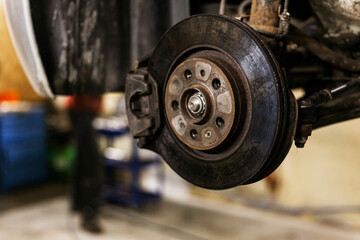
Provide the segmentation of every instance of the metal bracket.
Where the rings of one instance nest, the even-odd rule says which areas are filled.
[[[159,100],[158,87],[157,83],[148,72],[146,68],[140,68],[128,73],[126,83],[126,108],[130,130],[132,135],[136,138],[138,138],[138,143],[139,147],[143,147],[147,142],[149,137],[152,137],[156,133],[159,128],[161,123],[160,119]]]
[[[358,80],[353,80],[330,89],[324,89],[304,99],[299,101],[299,119],[295,137],[295,145],[300,148],[303,148],[309,136],[311,136],[312,130],[319,127],[354,118],[359,116],[360,109],[359,107],[360,91],[356,90],[360,87]],[[350,92],[352,89],[353,93]]]

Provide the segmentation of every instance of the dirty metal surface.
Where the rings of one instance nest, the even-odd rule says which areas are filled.
[[[189,147],[199,150],[208,150],[217,146],[223,142],[228,135],[233,124],[235,116],[235,100],[230,83],[223,71],[215,64],[209,60],[198,58],[192,58],[183,62],[174,70],[169,79],[166,87],[165,100],[166,115],[172,129],[178,138]]]
[[[139,147],[144,147],[148,141],[148,137],[154,136],[161,124],[160,118],[158,86],[156,82],[148,73],[145,69],[139,69],[132,71],[128,74],[126,88],[126,108],[130,130],[132,135],[137,138]]]
[[[216,62],[216,54],[206,60],[215,62],[228,77],[236,99],[238,94],[244,97],[239,105],[235,105],[235,111],[242,111],[243,123],[233,125],[241,127],[230,130],[232,134],[228,136],[229,141],[213,149],[200,151],[185,145],[175,134],[170,123],[166,120],[153,140],[149,148],[159,153],[178,174],[192,183],[202,187],[214,189],[223,189],[250,182],[268,175],[283,159],[284,152],[288,152],[287,146],[292,142],[293,134],[287,134],[286,126],[293,127],[290,132],[294,132],[294,124],[288,124],[296,119],[290,119],[289,108],[294,106],[288,106],[289,93],[283,78],[282,73],[273,55],[267,46],[251,28],[237,20],[225,16],[207,15],[197,15],[189,18],[173,27],[163,37],[155,49],[148,66],[149,73],[158,83],[162,93],[160,97],[162,108],[162,117],[166,116],[166,103],[165,98],[167,82],[175,68],[186,59],[193,57],[208,58],[200,53],[204,51],[211,51],[228,58],[230,63],[222,65]],[[234,66],[238,71],[226,72]],[[235,80],[233,85],[230,79]]]
[[[350,58],[346,53],[339,51],[334,50],[314,39],[308,36],[298,29],[293,29],[289,34],[288,38],[303,46],[312,53],[324,61],[340,68],[347,71],[360,72],[360,61],[354,58]]]
[[[279,24],[279,10],[281,2],[280,0],[253,0],[251,6],[251,11],[250,16],[249,25],[257,29],[274,34],[277,34],[279,30],[278,28]]]
[[[360,0],[320,0],[309,0],[312,8],[315,14],[319,19],[326,34],[332,35],[334,37],[338,36],[342,34],[351,33],[357,36],[360,32]]]

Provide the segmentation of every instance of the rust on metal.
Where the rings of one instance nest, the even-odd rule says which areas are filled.
[[[294,29],[289,35],[289,39],[303,46],[312,53],[322,60],[338,67],[344,70],[356,72],[360,72],[360,62],[358,59],[354,59],[347,56],[344,52],[338,51],[333,50],[323,44],[312,38],[306,35],[299,29]]]
[[[251,10],[249,24],[251,26],[256,29],[257,29],[274,34],[278,34],[279,30],[278,28],[279,24],[279,16],[280,0],[254,0],[252,1]]]
[[[165,105],[167,118],[173,131],[181,142],[194,149],[201,150],[208,150],[216,147],[222,143],[228,135],[233,124],[235,116],[235,102],[232,88],[227,77],[221,69],[214,63],[208,60],[200,58],[191,58],[180,64],[172,73],[168,81],[165,94]]]

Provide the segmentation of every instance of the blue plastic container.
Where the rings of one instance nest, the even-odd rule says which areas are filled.
[[[45,115],[45,111],[41,108],[37,108],[28,112],[20,112],[0,113],[0,190],[3,194],[15,188],[34,183],[45,182],[48,178],[47,144],[46,138]]]

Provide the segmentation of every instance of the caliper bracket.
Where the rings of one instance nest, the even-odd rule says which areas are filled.
[[[146,68],[140,68],[128,73],[126,84],[126,108],[130,131],[133,136],[138,139],[138,146],[143,147],[149,139],[156,133],[160,126],[161,122],[160,117],[159,102],[158,85],[148,72]]]

